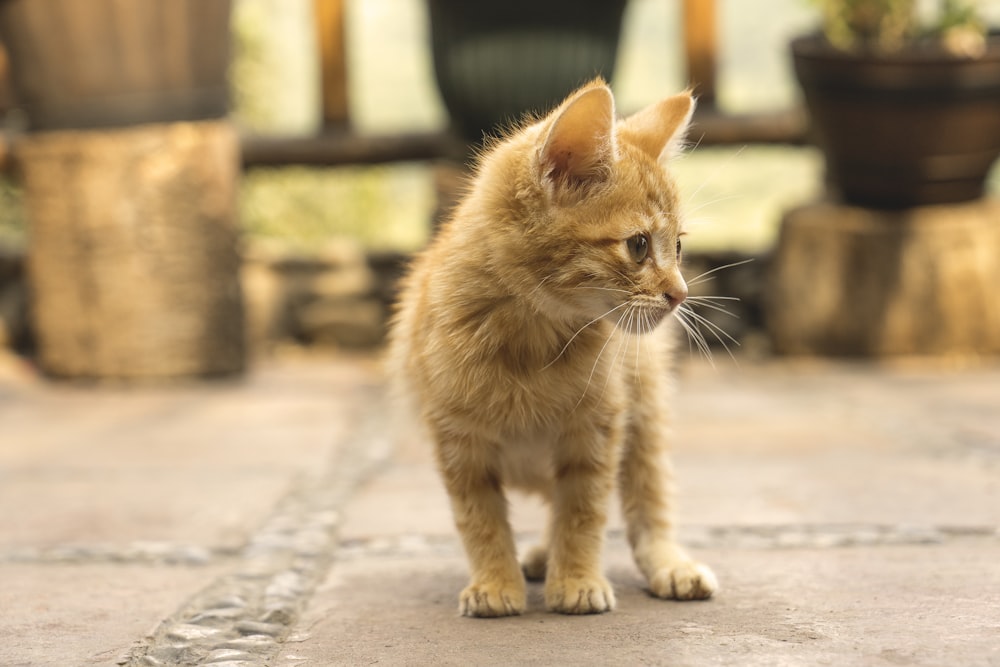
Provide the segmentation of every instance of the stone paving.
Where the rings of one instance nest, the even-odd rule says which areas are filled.
[[[365,664],[1000,665],[1000,364],[921,363],[886,365],[740,359],[682,363],[676,453],[682,539],[718,573],[723,588],[705,603],[666,603],[645,595],[616,518],[609,527],[605,566],[618,594],[618,608],[610,614],[579,618],[544,613],[539,586],[529,587],[529,612],[512,619],[478,620],[458,618],[456,601],[467,571],[427,446],[398,424],[383,400],[377,365],[369,357],[306,357],[263,361],[246,380],[149,388],[46,384],[15,360],[0,367],[0,665],[341,665]],[[536,538],[543,522],[533,500],[513,497],[513,522],[522,546]]]

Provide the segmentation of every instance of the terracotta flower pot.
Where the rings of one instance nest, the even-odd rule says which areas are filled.
[[[847,203],[880,208],[897,208],[974,200],[983,196],[986,176],[1000,153],[1000,35],[992,34],[984,57],[973,59],[930,50],[905,51],[890,55],[847,53],[834,48],[818,35],[793,40],[791,47],[795,70],[811,119],[814,138],[825,154],[828,184]]]

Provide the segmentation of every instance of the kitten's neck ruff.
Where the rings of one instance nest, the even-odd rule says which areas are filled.
[[[587,317],[569,307],[556,295],[547,290],[544,281],[525,275],[518,279],[508,271],[495,271],[487,263],[468,267],[468,285],[477,285],[480,290],[474,297],[470,294],[450,304],[450,312],[457,327],[464,323],[468,330],[474,330],[482,353],[514,357],[518,359],[517,365],[528,371],[538,371],[571,357],[579,360],[579,350],[592,348],[599,341],[593,354],[615,333],[613,323],[600,318]]]

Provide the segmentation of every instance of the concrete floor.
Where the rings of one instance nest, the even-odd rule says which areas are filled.
[[[47,384],[9,358],[0,367],[0,665],[136,664],[315,665],[363,664],[1000,665],[1000,364],[867,364],[789,361],[685,361],[681,369],[676,452],[682,539],[718,574],[722,590],[708,602],[670,603],[647,596],[615,519],[609,528],[605,567],[619,597],[616,611],[592,617],[564,617],[543,612],[540,586],[529,587],[529,612],[514,619],[476,620],[457,617],[457,594],[465,583],[465,564],[425,442],[407,436],[379,401],[380,376],[372,359],[310,357],[264,361],[245,381],[142,389],[91,388]],[[519,541],[526,546],[537,536],[542,520],[533,501],[515,497],[513,517]]]

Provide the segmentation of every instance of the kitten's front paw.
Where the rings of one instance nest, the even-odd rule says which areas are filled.
[[[613,590],[610,584],[603,576],[598,575],[590,577],[569,577],[547,580],[545,588],[545,599],[547,608],[551,611],[567,614],[586,614],[601,613],[612,610],[615,605],[615,598]]]
[[[650,591],[654,596],[666,599],[689,600],[701,600],[710,598],[718,588],[716,577],[709,567],[694,561],[687,561],[673,567],[664,568],[657,571],[650,581]]]
[[[523,581],[518,584],[513,582],[488,583],[473,583],[464,589],[460,595],[459,611],[461,615],[472,617],[499,617],[523,614],[526,606],[525,587]]]

